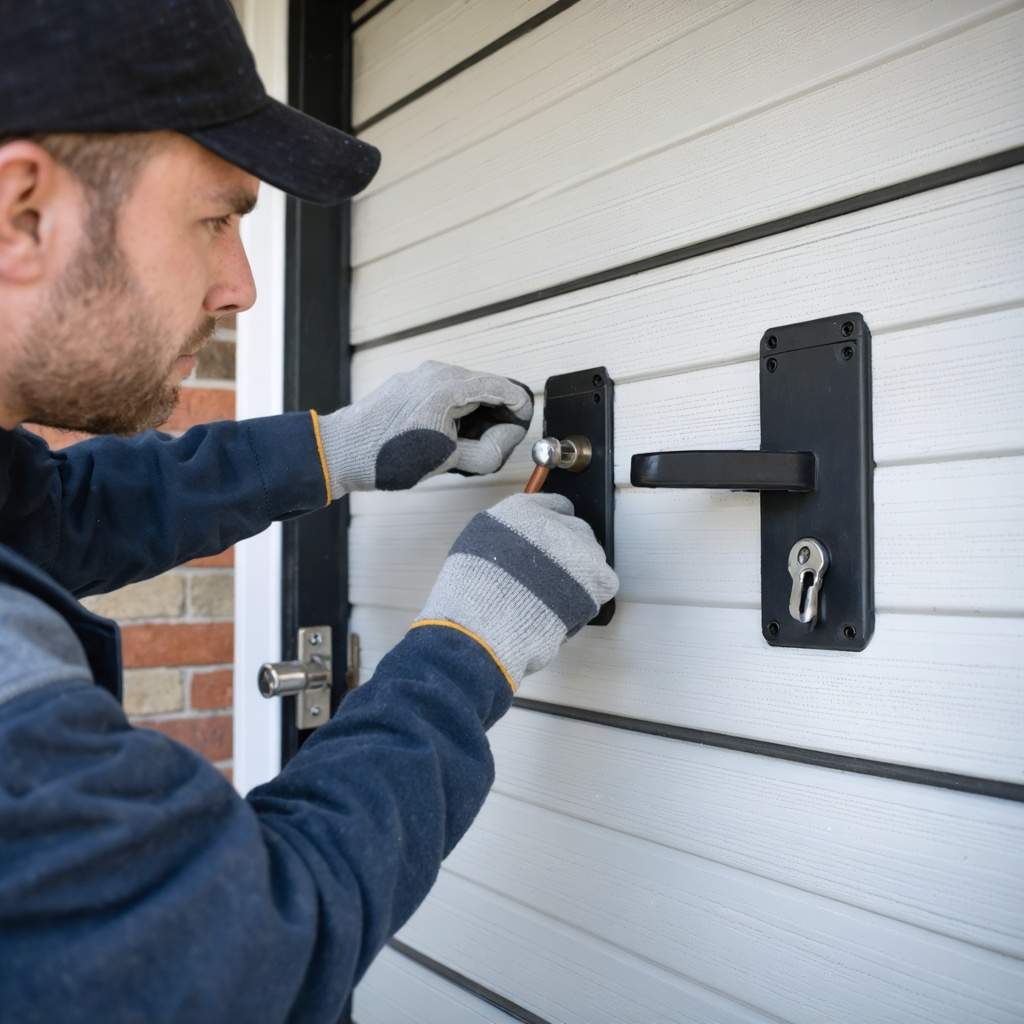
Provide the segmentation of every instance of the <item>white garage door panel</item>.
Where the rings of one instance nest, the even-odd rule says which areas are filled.
[[[1014,803],[788,762],[513,709],[489,735],[497,766],[496,791],[555,812],[646,839],[1015,956],[1024,954],[1024,886],[1017,853],[1024,839],[1024,807]],[[511,823],[518,819],[518,804],[509,802],[493,811]]]
[[[514,1018],[459,988],[392,949],[385,948],[373,963],[356,990],[353,1005],[353,1019],[360,1024],[513,1024]]]
[[[620,603],[610,626],[587,629],[580,638],[566,645],[555,662],[523,684],[521,696],[595,711],[890,762],[1024,783],[1024,762],[1020,738],[1024,733],[1024,669],[1021,665],[1024,625],[1020,620],[883,614],[878,617],[875,636],[866,650],[856,655],[771,648],[761,639],[758,611]],[[380,658],[401,639],[416,612],[366,607],[355,608],[351,625],[363,643],[363,681],[367,681]]]
[[[627,953],[606,940],[585,933],[525,907],[496,892],[475,885],[443,871],[426,902],[397,936],[409,945],[527,1008],[553,1024],[779,1024],[775,1019],[704,988],[687,979]]]
[[[353,123],[358,124],[442,73],[548,6],[551,0],[396,0],[356,30],[353,36]]]
[[[1024,278],[1019,269],[1024,246],[1024,168],[1017,167],[868,210],[436,332],[355,353],[352,364],[354,397],[364,396],[393,373],[432,358],[513,375],[541,391],[547,376],[603,363],[618,382],[757,356],[760,338],[767,327],[854,310],[862,311],[875,336],[902,327],[1024,301]]]
[[[392,170],[404,180],[357,202],[352,263],[358,267],[509,206],[520,206],[554,191],[566,192],[617,167],[694,138],[862,70],[878,60],[935,40],[936,34],[964,28],[963,19],[979,20],[979,8],[996,6],[968,0],[850,5],[842,0],[769,0],[740,6],[707,24],[710,3],[676,5],[683,17],[664,16],[665,37],[655,51],[618,71],[592,66],[594,83],[499,131],[490,130],[485,141],[460,146],[456,153],[413,175],[405,171],[404,143],[396,142]],[[560,15],[552,24],[561,34],[561,73],[570,81],[577,62],[587,57],[576,48],[573,32],[580,19],[563,22]],[[663,9],[658,5],[641,22],[649,33]],[[470,138],[479,134],[473,119],[467,127]],[[532,50],[533,39],[523,39],[522,51]],[[505,68],[489,67],[490,76],[501,75]]]
[[[1008,457],[883,468],[875,472],[875,531],[876,605],[881,610],[1024,614],[1024,457]],[[756,607],[760,602],[759,496],[752,494],[708,491],[626,489],[616,497],[616,565],[623,601]],[[422,606],[450,545],[473,513],[485,509],[513,491],[497,485],[401,493],[353,495],[350,540],[350,594],[353,602],[414,609]]]
[[[428,165],[502,131],[597,80],[737,8],[749,5],[750,0],[693,0],[683,5],[676,0],[581,0],[546,23],[443,84],[408,107],[400,110],[360,134],[388,155],[377,176],[362,196],[368,196]]]
[[[445,871],[513,897],[524,905],[591,934],[608,936],[617,946],[744,1003],[798,1024],[889,1022],[1018,1024],[1024,1003],[1024,963],[831,900],[663,846],[492,793],[475,824],[448,860]]]
[[[356,343],[457,312],[869,190],[1024,142],[1024,66],[1018,57],[1024,42],[1024,14],[1014,12],[747,118],[582,181],[535,196],[358,269],[353,274],[353,339]]]

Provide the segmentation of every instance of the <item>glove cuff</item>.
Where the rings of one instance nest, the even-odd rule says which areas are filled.
[[[319,418],[320,433],[330,486],[332,500],[337,500],[347,493],[356,490],[372,490],[374,486],[375,460],[375,448],[366,431],[359,431],[353,406],[348,406]]]
[[[515,690],[527,674],[537,670],[554,658],[567,633],[566,626],[559,616],[533,592],[493,562],[473,555],[456,553],[449,556],[425,606],[417,621],[445,621],[454,624],[484,643]]]

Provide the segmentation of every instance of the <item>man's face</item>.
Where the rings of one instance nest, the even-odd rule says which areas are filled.
[[[129,195],[123,199],[113,224],[83,203],[79,242],[49,287],[33,321],[23,333],[13,371],[27,421],[97,433],[132,433],[164,422],[175,405],[182,380],[194,370],[198,352],[215,329],[217,318],[250,307],[255,300],[255,287],[239,235],[239,218],[254,205],[259,181],[181,135],[166,134],[143,165]]]

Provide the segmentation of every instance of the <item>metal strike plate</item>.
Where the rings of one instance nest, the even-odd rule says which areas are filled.
[[[315,663],[326,670],[326,681],[320,686],[308,688],[296,695],[296,726],[300,729],[313,729],[323,724],[331,718],[330,703],[333,677],[332,666],[332,629],[328,626],[306,627],[298,629],[297,658],[300,662]]]
[[[614,451],[613,442],[614,384],[603,366],[550,377],[545,388],[544,435],[562,438],[580,435],[590,440],[591,462],[581,473],[553,469],[543,488],[543,492],[561,494],[572,500],[576,515],[588,522],[605,551],[609,564],[614,567]],[[613,618],[615,603],[613,599],[601,608],[589,625],[606,625]]]
[[[874,630],[873,549],[873,460],[871,403],[871,335],[861,315],[852,313],[769,329],[760,343],[760,411],[762,451],[814,453],[816,468],[815,486],[811,492],[764,490],[761,495],[761,574],[763,635],[770,645],[854,651],[864,650]],[[800,538],[817,538],[829,554],[828,572],[821,585],[815,621],[802,623],[790,615],[789,604],[794,582],[789,565],[790,552]]]

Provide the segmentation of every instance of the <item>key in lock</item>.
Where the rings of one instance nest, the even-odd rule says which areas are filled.
[[[829,566],[829,555],[824,546],[818,541],[812,538],[802,538],[795,543],[790,551],[788,559],[788,570],[793,581],[789,605],[789,613],[796,621],[813,627],[818,618],[821,592],[824,576]]]

